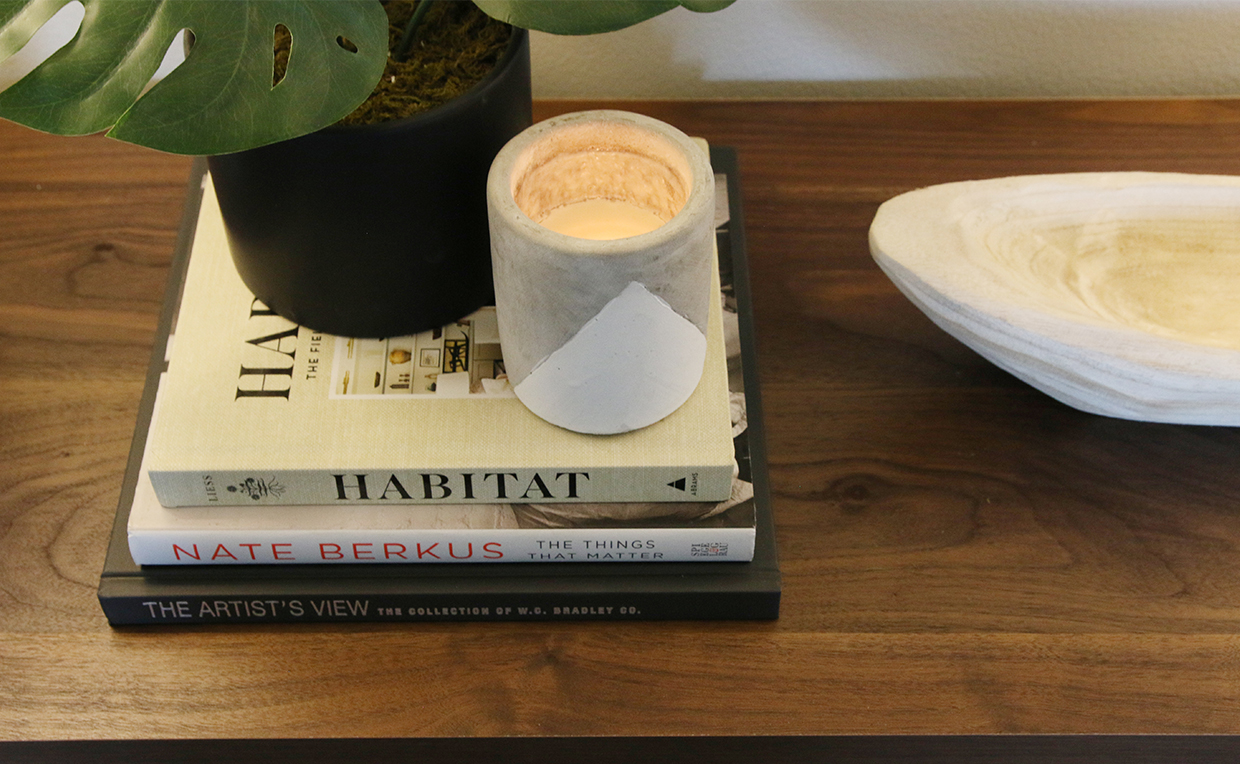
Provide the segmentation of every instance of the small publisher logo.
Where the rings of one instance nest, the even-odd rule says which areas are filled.
[[[273,479],[267,480],[259,478],[248,478],[238,484],[228,486],[227,491],[234,493],[240,493],[247,496],[255,501],[270,497],[280,497],[286,489],[280,483]]]
[[[691,557],[716,557],[727,556],[728,552],[728,543],[696,543],[691,545]]]

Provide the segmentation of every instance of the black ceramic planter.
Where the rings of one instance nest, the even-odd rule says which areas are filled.
[[[396,336],[438,327],[493,301],[486,201],[486,180],[491,160],[507,141],[532,123],[528,33],[514,28],[513,40],[496,70],[463,97],[407,120],[369,126],[334,126],[303,137],[239,153],[210,157],[208,161],[238,273],[258,298],[281,315],[317,331],[346,336],[373,337]]]

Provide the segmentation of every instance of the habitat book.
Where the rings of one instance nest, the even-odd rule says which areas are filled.
[[[642,562],[751,561],[755,549],[756,515],[748,463],[742,479],[739,469],[730,498],[722,502],[599,503],[365,504],[163,507],[157,499],[145,468],[140,468],[128,518],[128,543],[132,559],[140,565],[428,564],[566,562]],[[737,422],[747,434],[747,422]]]
[[[539,502],[721,502],[731,495],[733,462],[728,386],[721,311],[716,300],[708,322],[708,350],[701,382],[686,403],[665,419],[640,430],[616,435],[587,435],[559,428],[530,413],[516,398],[506,380],[493,307],[417,336],[371,339],[338,337],[308,330],[274,313],[253,297],[236,272],[208,174],[203,192],[148,458],[148,470],[155,493],[164,506],[284,505]]]
[[[777,619],[782,587],[772,525],[760,396],[754,363],[728,365],[733,388],[743,389],[747,423],[734,440],[739,479],[750,484],[751,497],[741,503],[752,508],[753,550],[750,562],[599,561],[588,564],[560,561],[533,561],[519,565],[461,564],[394,565],[317,563],[312,564],[138,565],[129,549],[130,515],[143,474],[141,466],[164,360],[162,343],[157,341],[148,378],[98,594],[102,608],[111,625],[353,621],[552,620]],[[753,358],[753,320],[747,309],[749,294],[733,151],[718,147],[711,149],[716,168],[730,174],[717,180],[729,186],[731,201],[723,200],[725,221],[719,235],[721,269],[744,357]],[[179,280],[184,271],[186,252],[175,261],[161,325],[166,333],[175,313]],[[186,240],[193,234],[193,204],[182,234]],[[570,505],[543,506],[544,511],[571,511]],[[434,508],[405,505],[407,512]],[[191,203],[199,186],[191,186]]]

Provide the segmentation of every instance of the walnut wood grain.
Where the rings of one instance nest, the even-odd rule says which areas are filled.
[[[1236,430],[1144,424],[1099,418],[1066,408],[993,367],[934,327],[874,268],[865,239],[870,218],[883,199],[918,186],[960,179],[1043,172],[1146,170],[1240,173],[1240,103],[1228,101],[1109,102],[656,102],[606,104],[641,111],[740,152],[779,549],[786,583],[782,617],[775,623],[471,624],[109,629],[95,600],[95,586],[117,497],[189,167],[188,161],[95,138],[63,140],[0,123],[0,699],[0,739],[19,740],[577,736],[741,736],[1240,733],[1240,434]],[[1080,739],[1140,761],[1127,738]],[[539,103],[538,118],[600,104]],[[1010,762],[1022,759],[1019,738],[1000,738]]]

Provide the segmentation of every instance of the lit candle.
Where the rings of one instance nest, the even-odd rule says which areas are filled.
[[[585,200],[565,205],[552,210],[538,222],[546,228],[572,237],[595,240],[606,240],[626,238],[650,232],[662,226],[665,221],[657,215],[634,204],[625,201],[599,198]]]

